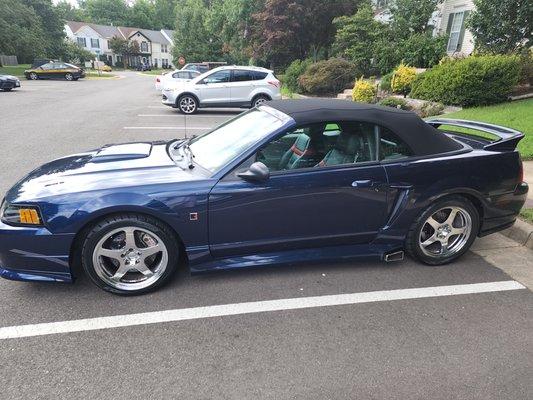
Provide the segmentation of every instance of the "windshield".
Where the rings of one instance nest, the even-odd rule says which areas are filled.
[[[217,171],[244,152],[252,145],[281,127],[290,120],[290,117],[274,109],[264,106],[258,109],[253,109],[244,113],[220,126],[212,131],[192,140],[189,145],[194,157],[195,162],[201,166],[213,172]]]

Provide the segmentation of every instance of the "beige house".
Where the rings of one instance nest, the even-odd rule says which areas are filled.
[[[439,5],[437,9],[431,18],[430,25],[434,26],[434,34],[447,34],[449,37],[447,45],[447,53],[450,55],[467,55],[471,54],[474,48],[474,41],[471,32],[465,28],[465,21],[469,14],[475,7],[472,0],[444,0]],[[392,16],[389,9],[394,0],[372,0],[373,5],[375,12],[375,20],[385,23],[390,22]]]
[[[173,44],[173,38],[174,32],[170,30],[163,30],[159,31],[143,29],[131,27],[120,27],[101,25],[83,22],[71,21],[67,21],[65,28],[66,35],[69,39],[103,59],[111,66],[115,66],[117,62],[121,63],[124,61],[121,54],[115,54],[109,47],[109,40],[114,37],[118,37],[132,41],[137,42],[139,50],[137,54],[128,56],[128,65],[135,67],[141,64],[148,64],[154,67],[165,67],[174,68],[171,55],[171,51]]]
[[[472,53],[474,49],[474,40],[470,31],[465,28],[465,21],[471,11],[476,9],[472,0],[445,0],[439,7],[435,34],[441,34],[446,33],[449,37],[447,45],[447,54],[452,55],[457,54],[468,55]]]

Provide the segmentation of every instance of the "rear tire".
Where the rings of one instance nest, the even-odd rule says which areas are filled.
[[[73,81],[74,79],[73,75],[70,73],[66,73],[65,75],[65,79],[68,81]]]
[[[112,293],[123,295],[137,295],[152,291],[168,282],[177,269],[179,262],[179,246],[173,232],[166,225],[151,217],[137,214],[121,214],[102,219],[84,236],[81,253],[81,258],[83,269],[93,282],[102,289]]]
[[[470,201],[461,196],[451,196],[438,201],[426,209],[413,223],[407,237],[405,246],[408,253],[416,260],[429,265],[442,265],[452,262],[466,253],[474,241],[479,231],[480,222],[479,213]]]
[[[271,100],[268,96],[264,95],[259,95],[255,97],[254,98],[252,101],[252,108],[260,106],[262,104]]]
[[[38,79],[38,75],[34,72],[31,72],[28,77],[29,80],[36,80]]]

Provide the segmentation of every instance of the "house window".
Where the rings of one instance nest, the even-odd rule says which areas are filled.
[[[452,53],[460,49],[460,42],[459,44],[462,28],[463,30],[464,18],[464,12],[457,12],[459,13],[454,13],[450,15],[449,20],[449,27],[448,25],[449,33],[449,38],[447,48],[447,52]]]
[[[148,52],[148,43],[144,41],[142,42],[141,43],[141,51],[144,52]]]
[[[168,52],[167,45],[163,44],[161,46],[161,52],[166,53]]]
[[[82,37],[77,37],[77,44],[82,47],[86,47],[86,38]]]
[[[91,39],[91,47],[94,48],[100,48],[99,44],[99,40],[97,37],[96,39],[92,38]]]

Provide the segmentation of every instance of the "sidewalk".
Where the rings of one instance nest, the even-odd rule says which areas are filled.
[[[524,181],[528,183],[530,185],[530,189],[528,193],[528,197],[524,206],[524,208],[533,208],[533,161],[525,161],[523,162],[524,174]]]

